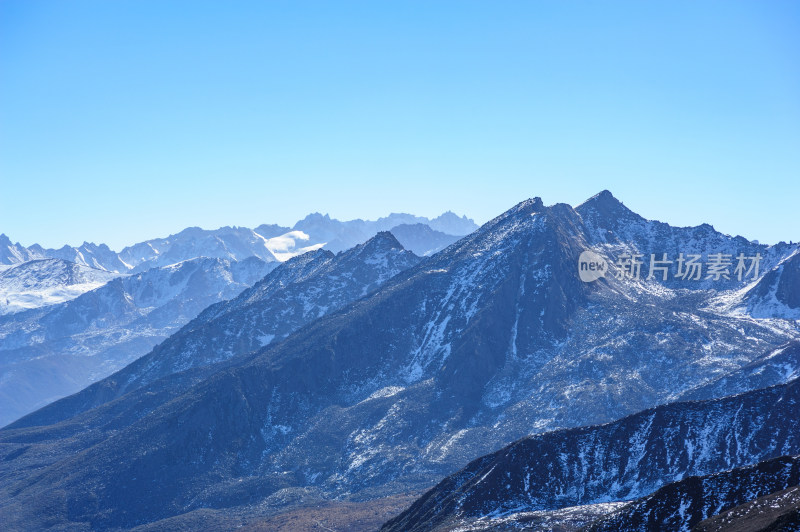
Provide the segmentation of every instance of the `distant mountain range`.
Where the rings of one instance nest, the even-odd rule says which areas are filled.
[[[461,238],[431,229],[431,225],[453,231],[470,231],[476,227],[472,221],[449,212],[431,220],[406,214],[394,214],[376,221],[341,221],[317,214],[309,215],[292,229],[273,225],[262,225],[255,229],[225,227],[212,231],[192,227],[174,235],[137,244],[116,253],[104,245],[84,244],[77,248],[45,249],[37,245],[26,248],[0,234],[0,427],[56,399],[74,393],[148,352],[152,347],[192,319],[208,305],[235,296],[284,261],[313,250],[353,248],[387,228],[398,232],[399,238],[422,255],[433,253]],[[337,306],[331,301],[322,308],[301,318],[279,319],[278,314],[269,316],[269,320],[282,322],[278,337]],[[346,290],[336,296],[344,301],[374,287],[375,279],[358,279]],[[334,256],[326,250],[327,261]],[[255,340],[251,348],[262,345]],[[331,297],[324,293],[320,301]],[[324,283],[315,289],[323,291]]]
[[[393,276],[418,263],[421,259],[401,246],[390,232],[381,232],[365,243],[337,255],[327,250],[316,250],[290,259],[273,270],[253,286],[232,299],[210,306],[197,317],[150,352],[114,374],[72,396],[41,409],[16,423],[17,427],[56,423],[113,400],[136,389],[152,385],[161,379],[177,373],[214,364],[258,349],[273,342],[278,342],[299,328],[372,292]],[[186,389],[166,379],[166,393],[175,396]]]
[[[118,254],[109,249],[105,244],[98,245],[86,242],[77,248],[66,245],[59,249],[46,249],[39,245],[35,244],[27,248],[18,243],[14,244],[5,234],[0,234],[0,265],[12,265],[38,259],[55,258],[65,260],[82,266],[114,272],[127,272],[130,268],[120,261]]]
[[[255,257],[238,262],[212,258],[198,258],[136,274],[117,276],[98,288],[65,302],[0,317],[0,426],[57,399],[76,392],[135,360],[214,302],[233,297],[253,284],[274,268],[277,263],[267,263]],[[25,263],[3,273],[7,275],[18,270],[34,270],[38,279],[53,281],[65,271],[84,274],[88,268],[54,259]],[[92,270],[92,275],[109,274],[98,270]]]
[[[325,505],[331,511],[429,489],[445,478],[453,486],[494,486],[486,496],[475,495],[476,516],[501,518],[519,500],[538,511],[565,510],[566,505],[607,504],[584,511],[574,522],[586,522],[688,475],[718,473],[721,468],[748,466],[782,454],[797,454],[798,311],[795,270],[800,244],[768,246],[717,232],[710,225],[682,228],[643,219],[605,191],[574,208],[564,204],[545,206],[539,198],[524,201],[456,242],[423,259],[406,259],[399,242],[387,235],[334,259],[319,251],[287,262],[238,299],[214,306],[139,362],[78,394],[59,401],[0,430],[0,521],[34,527],[63,526],[103,528],[212,526],[235,517],[241,525],[286,511]],[[471,468],[468,463],[521,439],[547,446],[519,458],[518,469]],[[605,274],[590,282],[581,281],[579,261],[587,250]],[[440,500],[424,518],[468,502],[443,489]],[[704,268],[698,277],[687,275],[685,260],[697,255]],[[529,485],[515,471],[524,470],[532,455],[537,481]],[[751,260],[740,277],[736,273],[738,256]],[[686,398],[704,402],[659,406]],[[629,258],[642,258],[635,275]],[[312,215],[307,228],[325,219]],[[334,243],[334,232],[319,238]]]
[[[469,234],[479,227],[465,216],[460,217],[449,211],[433,219],[405,214],[394,213],[374,221],[355,220],[343,222],[332,219],[327,215],[316,213],[310,215],[295,224],[293,230],[302,232],[311,236],[310,244],[325,243],[325,248],[335,252],[347,249],[366,240],[380,231],[392,231],[398,226],[416,226],[406,228],[399,234],[395,235],[405,247],[419,255],[423,255],[434,249],[441,249],[443,245],[431,245],[428,239],[441,239],[445,235],[460,237]],[[422,247],[416,247],[415,239],[420,241]]]
[[[37,244],[27,247],[14,243],[4,234],[0,234],[0,265],[13,265],[37,259],[56,258],[92,268],[120,273],[137,273],[153,267],[165,266],[199,257],[239,260],[255,256],[267,262],[282,261],[310,250],[323,248],[336,252],[348,249],[367,240],[381,231],[389,231],[400,225],[414,225],[401,230],[400,240],[410,250],[420,255],[437,251],[452,241],[477,229],[477,224],[464,216],[460,217],[449,211],[433,219],[406,214],[394,213],[374,221],[356,220],[340,221],[318,213],[311,214],[296,223],[293,228],[265,224],[253,229],[241,227],[224,227],[214,230],[204,230],[197,227],[188,228],[170,237],[153,239],[132,245],[117,253],[104,244],[85,243],[78,247],[65,246],[59,249],[45,249]]]

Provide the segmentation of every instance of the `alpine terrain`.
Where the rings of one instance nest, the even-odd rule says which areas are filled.
[[[302,326],[373,291],[393,276],[419,262],[419,257],[404,249],[390,233],[383,231],[365,243],[337,255],[327,250],[317,250],[290,259],[273,270],[257,283],[234,298],[210,306],[198,316],[147,354],[114,374],[72,396],[56,402],[14,423],[14,427],[39,425],[67,419],[79,413],[112,400],[128,392],[189,369],[207,366],[247,353],[284,338]],[[178,394],[182,388],[168,379],[169,385],[163,385],[164,391],[172,395]]]
[[[408,255],[390,234],[350,254],[378,267],[359,288],[325,251],[296,258],[298,269],[321,272],[307,285],[298,274],[295,291],[280,289],[264,300],[258,290],[275,290],[269,276],[231,302],[215,305],[119,376],[0,430],[0,520],[14,527],[94,528],[252,526],[323,507],[332,519],[373,506],[377,517],[360,527],[378,529],[385,515],[376,509],[433,488],[438,503],[419,513],[431,491],[386,527],[425,526],[435,516],[500,519],[516,511],[556,511],[587,504],[570,522],[582,526],[689,475],[709,475],[796,453],[798,312],[794,277],[799,244],[764,245],[719,233],[709,225],[684,228],[642,218],[605,191],[576,207],[527,199],[456,242],[421,260]],[[307,233],[323,217],[313,217],[298,229]],[[503,458],[493,470],[489,464],[498,450]],[[745,501],[730,497],[731,508]]]
[[[320,215],[311,215],[292,228],[265,224],[253,229],[226,226],[215,230],[189,228],[169,237],[154,239],[130,246],[117,254],[104,245],[85,243],[77,248],[66,246],[56,250],[34,245],[27,248],[0,234],[0,352],[9,354],[0,359],[0,427],[52,401],[79,390],[141,356],[212,303],[234,297],[282,262],[314,250],[357,246],[384,229],[397,229],[408,249],[430,254],[461,238],[432,229],[433,225],[450,231],[471,231],[476,227],[472,221],[449,212],[433,219],[397,213],[375,221],[356,220],[343,222]],[[287,319],[283,331],[291,331],[297,322]],[[106,285],[117,278],[126,280]]]
[[[114,275],[110,281],[73,299],[57,304],[0,316],[0,425],[4,425],[48,403],[77,391],[133,361],[170,335],[209,305],[234,296],[254,283],[275,266],[253,257],[240,262],[206,258],[194,259],[132,275]],[[20,270],[42,272],[40,265],[49,269],[42,278],[41,284],[54,282],[53,267],[86,275],[86,268],[54,258],[25,263],[6,271],[5,277]],[[89,279],[102,278],[110,273],[93,270]]]

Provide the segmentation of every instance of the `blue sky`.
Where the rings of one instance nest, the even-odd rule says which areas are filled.
[[[710,223],[723,232],[771,242],[800,239],[800,2],[527,2],[338,2],[70,1],[2,0],[0,14],[0,231],[25,244],[62,245],[95,240],[115,248],[191,226],[290,224],[311,211],[326,212],[339,219],[372,218],[399,211],[431,216],[450,209],[484,222],[527,197],[577,204],[605,187],[641,215],[679,225]]]

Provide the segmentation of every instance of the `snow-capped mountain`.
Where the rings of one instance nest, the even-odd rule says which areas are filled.
[[[576,208],[561,204],[545,207],[539,199],[525,201],[438,253],[385,282],[378,290],[297,330],[282,341],[272,341],[255,353],[173,374],[53,426],[19,426],[0,431],[0,440],[11,455],[36,440],[37,448],[0,464],[14,494],[0,501],[0,515],[35,516],[45,512],[56,522],[88,522],[97,527],[128,526],[170,518],[201,508],[209,516],[215,509],[238,507],[249,512],[270,511],[308,500],[376,497],[426,488],[474,459],[525,436],[559,428],[607,422],[696,392],[723,375],[731,375],[800,338],[797,321],[724,310],[718,300],[757,282],[798,250],[798,245],[765,246],[718,233],[709,226],[675,228],[636,216],[605,192]],[[621,254],[671,256],[666,279],[625,275]],[[705,277],[715,254],[759,258],[759,270],[738,280],[732,264],[726,278]],[[579,257],[590,249],[609,266],[606,275],[590,283],[580,280]],[[704,277],[695,281],[677,279],[679,254],[701,256]],[[71,513],[43,509],[39,501],[43,487],[69,494]],[[37,477],[26,474],[26,463],[37,463]],[[779,385],[793,372],[774,373]],[[261,336],[244,328],[241,336]]]
[[[254,283],[275,266],[255,258],[239,262],[231,262],[218,259],[196,259],[161,268],[155,268],[142,273],[114,278],[100,287],[67,302],[0,317],[0,426],[5,424],[52,401],[75,392],[135,360],[211,304],[234,296]],[[54,279],[52,267],[59,267],[66,277],[73,273],[84,274],[86,269],[56,258],[22,264],[4,273],[23,269],[27,274],[35,266],[48,267],[47,283]]]
[[[769,270],[777,267],[800,249],[800,243],[789,244],[781,242],[773,246],[766,246],[739,236],[732,237],[718,232],[709,223],[694,227],[675,227],[659,221],[647,220],[630,210],[607,190],[596,195],[575,208],[584,223],[586,242],[595,251],[604,256],[612,267],[627,254],[640,254],[641,277],[645,279],[650,276],[651,263],[655,266],[653,276],[661,285],[676,289],[699,290],[712,290],[718,293],[737,294],[740,290],[749,288]],[[710,275],[713,256],[719,253],[723,254],[722,260],[728,262],[728,267],[722,275]],[[698,277],[688,264],[692,255],[699,255]],[[743,255],[745,269],[739,278],[735,268],[739,265],[737,258],[739,254]],[[759,262],[755,266],[750,258],[760,256]],[[668,270],[665,281],[661,266],[666,266]],[[678,277],[679,269],[683,269],[686,274],[683,278]],[[661,264],[665,254],[669,264]],[[682,254],[685,262],[679,265],[679,259]]]
[[[12,243],[6,235],[0,235],[0,315],[67,302],[121,275],[146,272],[152,268],[162,268],[204,257],[244,263],[252,257],[274,264],[325,246],[326,240],[311,237],[302,231],[274,225],[262,225],[254,230],[238,227],[225,227],[212,231],[190,228],[165,238],[155,239],[128,247],[117,254],[104,245],[85,243],[77,248],[66,246],[59,249],[45,249],[38,245],[27,247]],[[91,322],[91,338],[104,338],[99,342],[81,341],[78,356],[84,357],[78,361],[63,357],[56,365],[66,381],[45,394],[49,400],[80,388],[119,367],[121,361],[129,362],[134,354],[143,354],[158,339],[183,325],[188,320],[184,312],[174,315],[176,322],[167,327],[165,323],[142,343],[138,333],[129,333],[120,322],[91,319],[92,309],[84,308],[88,316],[79,318]],[[37,364],[51,367],[59,354],[69,353],[74,357],[73,339],[61,338],[56,341],[60,347],[48,351],[55,339],[37,336],[41,330],[52,331],[52,327],[35,325],[38,319],[51,319],[45,312],[26,315],[6,323],[6,328],[20,326],[22,330],[0,336],[0,352],[21,349],[20,360],[28,360],[32,352],[49,354]],[[344,241],[358,243],[373,236],[380,226],[394,227],[401,221],[415,220],[432,221],[409,215],[392,215],[376,222],[364,221],[341,222],[325,217],[328,230],[322,223],[320,231],[326,235],[339,232],[339,246]],[[422,230],[410,231],[413,244],[430,251],[457,238],[421,226]],[[0,425],[28,411],[32,405],[42,406],[39,395],[49,387],[41,386],[41,391],[29,391],[12,400],[21,408],[8,408],[0,418]],[[120,353],[99,372],[90,368],[104,357],[85,358],[95,353],[118,349]],[[433,220],[457,228],[471,227],[472,221],[447,213]],[[228,277],[231,287],[230,297],[245,286]],[[25,375],[17,373],[18,386],[26,387]],[[197,298],[196,303],[209,304],[217,299]],[[21,348],[16,338],[31,343]],[[296,323],[290,320],[285,323],[289,331]],[[137,345],[135,349],[129,349],[133,340]]]
[[[272,224],[263,224],[253,229],[242,227],[223,227],[213,230],[191,227],[167,237],[152,239],[129,246],[116,253],[103,244],[85,243],[78,247],[64,246],[59,249],[46,249],[36,244],[26,248],[18,243],[14,244],[5,234],[0,234],[0,265],[12,265],[36,259],[58,258],[84,266],[120,273],[138,273],[153,267],[165,266],[200,257],[240,261],[253,255],[267,262],[287,260],[292,257],[321,247],[336,252],[345,250],[364,242],[382,231],[389,231],[402,224],[422,224],[432,228],[434,232],[414,231],[414,249],[432,250],[441,248],[444,241],[465,235],[477,229],[477,225],[465,216],[460,217],[449,211],[433,219],[400,213],[394,213],[374,221],[357,219],[348,221],[340,221],[318,213],[310,214],[291,228]]]
[[[28,248],[11,242],[5,235],[0,235],[0,315],[66,302],[115,278],[119,272],[143,273],[153,268],[162,268],[203,257],[243,263],[252,257],[274,264],[325,246],[327,240],[312,237],[300,230],[274,225],[262,225],[255,230],[239,227],[225,227],[212,231],[190,228],[165,238],[151,240],[126,248],[117,254],[104,245],[85,243],[77,248],[67,246],[54,250],[35,245]],[[434,222],[462,229],[471,227],[472,221],[447,213],[433,220],[401,214],[394,214],[375,222],[359,220],[344,223],[327,217],[316,227],[322,236],[338,235],[339,247],[344,241],[356,244],[373,236],[381,226],[394,227],[402,221]],[[93,337],[104,336],[104,341],[93,345],[98,352],[114,348],[112,339],[116,339],[125,355],[115,359],[130,361],[131,352],[141,354],[152,345],[152,341],[141,343],[133,352],[122,346],[130,344],[132,335],[118,329],[123,326],[115,322],[92,322]],[[414,243],[429,252],[457,238],[436,232],[425,226],[423,230],[411,231]],[[93,374],[90,381],[85,379],[86,367],[78,371],[84,376],[47,397],[53,398],[85,385],[109,370]],[[42,341],[34,332],[29,335],[19,332],[17,337],[32,341],[24,350],[40,352],[52,340]],[[12,323],[25,322],[25,330],[35,331],[39,330],[33,323],[45,314],[25,315]],[[171,327],[150,335],[154,339],[162,338],[165,332],[177,329],[186,322],[188,316],[181,314]],[[0,338],[0,350],[17,349],[11,335]],[[243,288],[241,284],[232,281],[230,296]],[[50,355],[73,351],[73,346],[54,350]],[[0,423],[8,421],[14,417],[0,416]],[[63,362],[67,374],[71,373],[66,358]],[[82,348],[79,356],[88,356],[88,350]],[[58,340],[65,346],[71,345],[69,340]],[[201,298],[203,305],[214,300]],[[100,331],[105,326],[115,331]],[[88,358],[76,365],[82,366]],[[92,309],[84,309],[91,315]]]
[[[99,287],[119,276],[118,274],[81,265],[59,259],[36,259],[14,265],[0,271],[0,315],[7,314],[59,303],[73,299],[84,293]]]
[[[0,234],[0,265],[12,265],[36,259],[47,258],[42,255],[37,254],[18,243],[12,243],[8,236],[4,234]]]
[[[267,239],[250,229],[241,227],[225,227],[215,230],[204,230],[197,227],[192,227],[165,238],[149,240],[123,249],[120,253],[120,259],[135,272],[141,272],[153,267],[165,266],[197,257],[206,257],[237,261],[252,257],[256,257],[266,262],[274,262],[278,260],[269,249]]]
[[[757,528],[758,518],[749,526],[738,530],[797,530],[800,525],[798,516],[791,517],[778,510],[788,502],[772,495],[800,484],[800,456],[785,456],[764,461],[749,467],[738,468],[700,477],[694,476],[667,485],[650,495],[625,506],[612,514],[586,527],[586,532],[635,532],[653,530],[688,530],[702,521],[730,509],[762,497],[769,497],[770,516]],[[781,517],[787,517],[794,522],[781,522]],[[726,530],[733,529],[729,520]]]
[[[430,255],[479,228],[474,222],[465,216],[460,217],[448,211],[434,219],[402,213],[394,213],[373,221],[357,219],[346,221],[340,221],[319,213],[312,213],[296,223],[291,229],[275,225],[262,225],[254,229],[268,240],[270,248],[280,260],[320,247],[335,252],[346,250],[366,241],[381,231],[392,231],[405,248],[420,256]]]
[[[232,299],[211,306],[152,351],[116,373],[70,397],[58,401],[16,422],[15,427],[51,424],[68,418],[174,373],[212,364],[258,349],[272,342],[278,342],[302,326],[327,313],[335,311],[375,290],[390,278],[418,263],[420,258],[404,249],[390,233],[382,232],[366,242],[338,255],[326,250],[318,250],[295,257],[281,264],[253,286]],[[178,386],[173,386],[169,393],[178,394]]]
[[[656,490],[676,491],[675,486],[662,488],[671,482],[754,464],[778,456],[799,454],[800,448],[800,382],[796,380],[788,384],[716,400],[674,403],[641,412],[609,424],[556,431],[525,438],[480,459],[446,478],[400,515],[386,524],[382,530],[408,532],[452,529],[485,518],[506,518],[516,513],[522,520],[527,512],[645,498],[617,511],[631,523],[634,514],[647,516],[650,525],[661,522],[667,531],[681,529],[666,518],[671,512],[653,513],[653,501],[662,497]],[[693,510],[683,517],[697,521],[758,496],[790,486],[800,472],[794,460],[794,474],[775,477],[775,484],[756,482],[738,492],[723,489],[721,482],[710,481],[704,484],[709,494],[716,494],[719,500],[705,505],[705,516],[693,502]],[[631,530],[618,520],[611,520],[600,530]],[[762,484],[764,492],[745,497],[756,484]],[[677,513],[681,497],[670,497],[670,503]]]
[[[27,248],[18,243],[14,243],[4,234],[0,234],[0,265],[14,265],[33,260],[51,258],[60,259],[87,267],[120,273],[127,272],[130,268],[120,260],[119,256],[103,244],[98,245],[86,242],[77,248],[66,245],[59,249],[46,249],[36,244]]]
[[[6,235],[0,235],[0,264],[12,265],[36,259],[57,258],[81,265],[118,273],[139,273],[155,267],[167,266],[188,260],[201,257],[238,261],[251,257],[256,257],[266,262],[276,262],[276,258],[269,249],[268,239],[251,229],[238,227],[224,227],[214,230],[204,230],[193,226],[171,236],[145,241],[125,248],[119,253],[114,252],[104,244],[85,243],[77,248],[66,245],[59,249],[46,249],[36,244],[26,248],[18,243],[13,245]]]
[[[36,252],[48,257],[58,258],[81,265],[113,272],[125,273],[129,270],[129,266],[122,261],[119,256],[106,245],[84,242],[82,245],[76,248],[66,245],[59,249],[43,249],[37,246],[32,246],[32,249],[36,248]]]

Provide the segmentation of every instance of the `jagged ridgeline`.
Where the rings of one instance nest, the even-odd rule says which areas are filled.
[[[437,485],[381,530],[392,531],[450,530],[492,516],[517,515],[515,521],[524,526],[527,513],[642,498],[592,526],[590,530],[677,530],[750,500],[800,483],[800,462],[793,458],[773,461],[709,481],[689,480],[663,487],[675,480],[739,468],[786,455],[800,455],[800,379],[787,384],[715,400],[674,403],[647,410],[608,424],[550,432],[522,439],[501,450],[478,459]]]
[[[37,245],[25,247],[0,234],[0,427],[7,424],[54,401],[74,393],[111,374],[144,355],[211,304],[234,297],[287,260],[320,250],[344,252],[389,229],[404,248],[421,256],[435,253],[478,227],[472,221],[449,212],[432,219],[404,214],[392,214],[374,221],[355,220],[344,222],[317,214],[307,216],[292,228],[266,224],[255,228],[225,227],[214,230],[190,228],[168,237],[141,242],[116,253],[104,245],[86,244],[49,250]],[[305,312],[307,320],[339,308],[334,302],[324,303],[326,298],[346,300],[352,295],[361,296],[375,288],[368,276],[354,276],[341,297],[327,293],[335,288],[333,281],[319,286],[309,298],[309,308],[317,306],[315,313]],[[270,335],[280,338],[299,325],[296,311],[280,328],[261,327],[260,343],[257,334],[245,335],[255,349]],[[223,355],[208,355],[216,359],[228,357],[232,351],[226,348]],[[365,270],[379,270],[380,264],[365,265]],[[280,318],[276,310],[269,319],[277,322]]]
[[[187,522],[201,514],[208,519],[256,519],[332,501],[356,503],[427,490],[476,459],[532,434],[609,422],[686,397],[705,400],[789,381],[797,367],[797,313],[790,276],[799,252],[796,244],[763,245],[716,232],[711,226],[679,228],[641,218],[605,192],[577,207],[526,200],[444,249],[409,266],[370,291],[283,336],[267,337],[267,314],[284,311],[254,296],[252,309],[244,299],[209,309],[198,323],[129,374],[0,431],[1,519],[35,526],[81,524],[99,528]],[[696,254],[707,265],[711,253],[734,257],[759,257],[759,271],[747,278],[649,279],[647,263],[639,276],[617,275],[623,256],[641,255],[643,263],[653,254],[674,260]],[[651,460],[637,441],[623,440],[638,482],[610,490],[617,497],[636,497],[690,472],[689,468],[655,469],[690,450],[674,448],[667,437],[651,441],[659,450]],[[587,283],[580,279],[577,259],[589,249],[611,265],[608,275]],[[584,453],[565,447],[563,459],[577,467],[612,469],[613,460]],[[316,301],[315,285],[307,285],[292,301]],[[562,455],[554,448],[541,468],[557,468]],[[646,417],[623,434],[648,435]],[[687,463],[703,463],[701,448],[697,446]],[[747,460],[760,460],[759,449],[748,447]],[[758,424],[733,415],[731,422]],[[574,488],[589,494],[594,488],[588,485]],[[780,432],[776,446],[788,440]],[[728,463],[711,461],[709,469]]]

